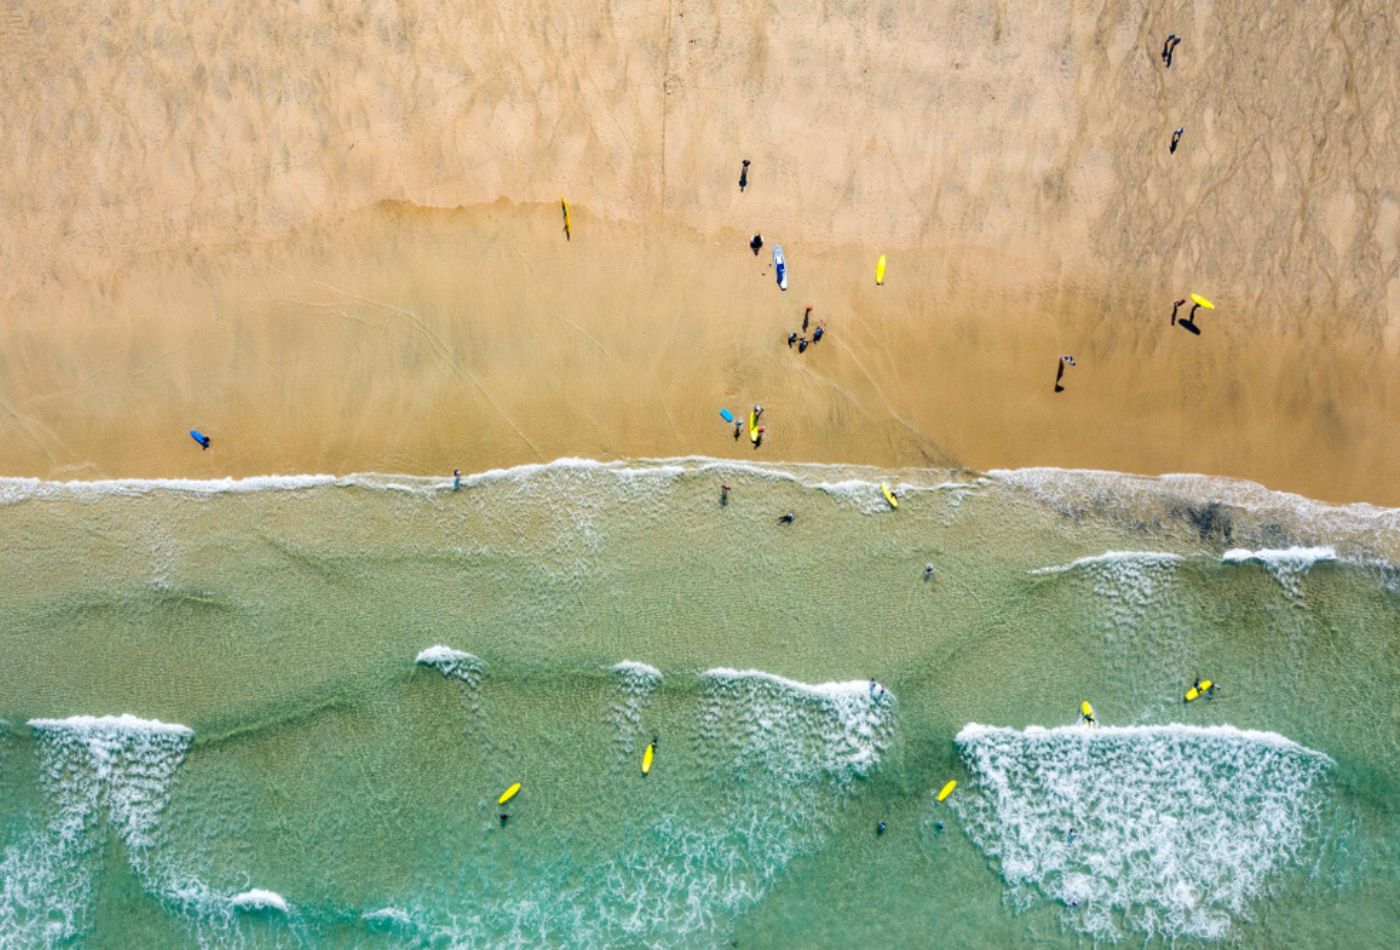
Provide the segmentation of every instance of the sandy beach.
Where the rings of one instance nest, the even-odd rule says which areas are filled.
[[[765,3],[369,4],[318,8],[192,9],[182,4],[10,4],[0,24],[0,474],[68,478],[362,471],[451,472],[569,456],[756,455],[717,415],[766,406],[762,458],[984,468],[1035,465],[1231,475],[1329,500],[1400,504],[1400,194],[1400,70],[1392,8],[1348,5],[1070,4],[849,3],[801,13]],[[1169,325],[1172,300],[1197,291],[1217,302],[1196,338]],[[828,335],[803,355],[783,345],[809,304]],[[791,289],[778,291],[767,252],[785,246]],[[1185,38],[1169,71],[1157,55],[1169,31]],[[1076,356],[1061,395],[1050,391],[1060,354]],[[561,233],[560,196],[572,205],[572,240]],[[194,426],[215,439],[204,453],[186,435]],[[874,286],[875,259],[889,256],[887,284]],[[748,190],[737,189],[741,157],[753,160]],[[768,242],[758,257],[746,245],[755,230]]]

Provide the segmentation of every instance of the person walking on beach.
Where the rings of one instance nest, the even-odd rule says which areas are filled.
[[[190,430],[190,434],[191,438],[201,445],[202,449],[206,450],[210,447],[211,439],[198,430]]]
[[[1165,68],[1170,68],[1171,66],[1175,48],[1181,41],[1180,37],[1174,34],[1170,34],[1165,42],[1161,55]]]
[[[456,491],[460,490],[461,484],[461,476],[460,469],[454,469],[452,490]]]
[[[763,246],[763,240],[760,233],[756,233],[752,238],[749,245],[755,256],[759,256],[758,255]]]
[[[761,445],[766,427],[758,427],[753,436],[752,440],[754,449],[757,450]]]
[[[741,174],[739,180],[739,185],[741,193],[745,191],[748,181],[748,171],[751,161],[745,158],[742,162]]]
[[[789,334],[787,338],[787,346],[791,349],[797,339],[797,333],[794,331]]]
[[[799,353],[804,353],[810,342],[803,336],[799,341],[798,345],[798,349]]]
[[[1173,309],[1171,317],[1171,322],[1174,326],[1177,322],[1177,318],[1179,307],[1187,301],[1184,297],[1175,301],[1174,300]]]
[[[1059,358],[1054,389],[1055,393],[1063,392],[1064,388],[1061,383],[1067,366],[1071,367],[1076,365],[1074,358],[1068,355],[1064,355]]]
[[[1177,149],[1179,143],[1184,132],[1184,128],[1179,128],[1173,132],[1173,133],[1170,145],[1170,153],[1174,154]]]
[[[814,331],[812,341],[814,344],[820,342],[824,334],[824,327],[819,324]]]

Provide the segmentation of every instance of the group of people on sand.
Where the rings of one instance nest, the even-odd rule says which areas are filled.
[[[824,326],[819,323],[813,331],[812,340],[808,340],[805,334],[810,324],[810,318],[813,308],[812,306],[807,306],[804,313],[801,328],[803,334],[800,338],[797,331],[790,332],[786,341],[790,350],[796,342],[799,354],[805,352],[809,344],[815,344],[820,342],[825,333]]]

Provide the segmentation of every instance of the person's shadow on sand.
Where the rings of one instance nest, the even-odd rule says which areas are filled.
[[[1185,318],[1177,321],[1177,325],[1197,336],[1201,335],[1201,329],[1189,318]]]

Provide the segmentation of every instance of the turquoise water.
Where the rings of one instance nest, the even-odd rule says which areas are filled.
[[[1328,506],[1229,480],[1033,470],[986,474],[684,460],[608,464],[574,461],[480,474],[454,493],[443,480],[372,475],[216,482],[0,483],[0,820],[0,946],[478,946],[488,944],[841,946],[871,940],[894,945],[1392,945],[1400,902],[1400,570],[1400,511]],[[1181,701],[1197,675],[1221,683],[1210,699]],[[1082,700],[1095,706],[1098,729],[1076,723]],[[643,778],[640,753],[656,737],[655,769]],[[517,780],[524,789],[504,808],[495,798]],[[896,512],[881,499],[882,481],[902,496]],[[951,778],[960,784],[942,805],[933,796]]]

